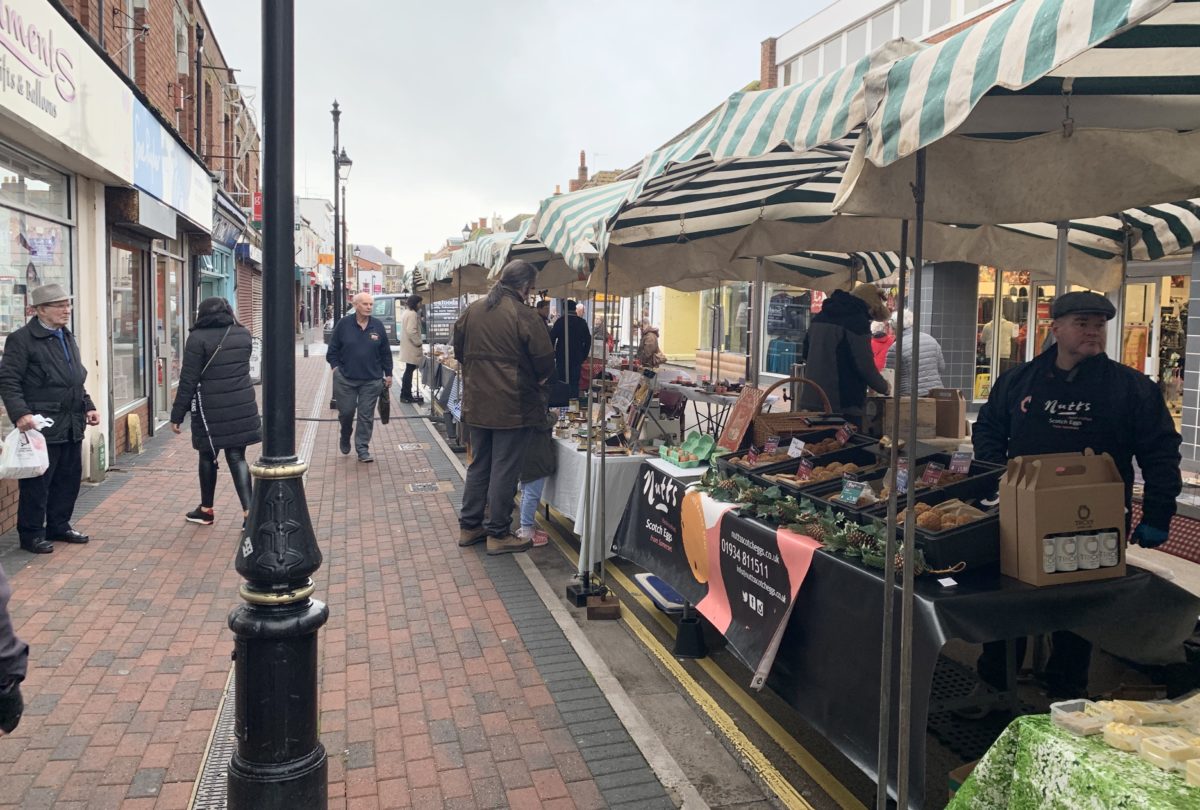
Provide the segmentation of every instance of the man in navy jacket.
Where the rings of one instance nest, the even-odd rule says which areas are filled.
[[[352,431],[359,462],[373,462],[369,449],[376,404],[385,384],[390,391],[392,383],[393,362],[388,337],[382,322],[372,316],[373,298],[366,292],[355,295],[353,299],[354,313],[343,318],[334,326],[325,358],[333,371],[334,396],[337,404],[340,427],[340,450],[344,455],[350,452]],[[354,423],[357,414],[357,429]]]

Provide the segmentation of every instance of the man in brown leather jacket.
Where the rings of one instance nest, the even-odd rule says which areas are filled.
[[[554,370],[554,350],[543,322],[526,300],[537,278],[537,269],[524,261],[514,261],[505,266],[499,280],[486,297],[470,305],[455,325],[453,345],[462,373],[462,421],[469,427],[472,458],[467,474],[460,517],[460,546],[471,546],[486,539],[489,555],[526,551],[531,541],[514,536],[510,528],[518,479],[531,430],[545,425],[548,404],[546,383]]]

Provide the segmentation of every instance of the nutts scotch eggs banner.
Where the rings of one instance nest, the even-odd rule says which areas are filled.
[[[725,636],[731,649],[755,673],[750,686],[757,689],[764,685],[797,594],[811,563],[813,553],[821,545],[810,538],[738,516],[729,504],[720,503],[645,462],[639,472],[638,482],[612,545],[614,553],[659,576],[689,602]]]

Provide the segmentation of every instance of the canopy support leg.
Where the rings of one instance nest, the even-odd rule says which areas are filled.
[[[912,710],[912,626],[915,583],[915,511],[910,510],[904,526],[904,560],[901,617],[900,679],[897,774],[897,806],[902,809],[908,807],[911,714]],[[913,303],[913,347],[910,373],[909,424],[906,452],[910,473],[915,471],[917,441],[919,362],[919,346],[914,338],[919,334],[921,310],[921,292],[926,164],[926,154],[923,149],[916,153],[916,178],[913,186],[916,228],[914,238]],[[913,492],[915,482],[910,481],[909,488]]]
[[[883,580],[883,612],[879,703],[880,711],[878,741],[876,810],[887,810],[892,710],[892,670],[894,646],[894,588],[895,584],[894,563],[897,547],[896,539],[898,502],[898,489],[896,479],[899,459],[900,413],[901,402],[899,381],[903,372],[902,352],[897,348],[896,355],[897,361],[891,394],[892,399],[891,424],[884,426],[892,438],[889,454],[889,468],[892,478],[888,502],[885,548],[885,566]],[[903,314],[906,301],[908,241],[908,221],[901,221],[899,278],[896,325],[896,346],[902,345],[904,334]]]

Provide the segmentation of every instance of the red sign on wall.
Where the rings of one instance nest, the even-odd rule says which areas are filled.
[[[252,219],[256,222],[262,222],[263,218],[263,195],[261,191],[254,191],[252,199]]]

